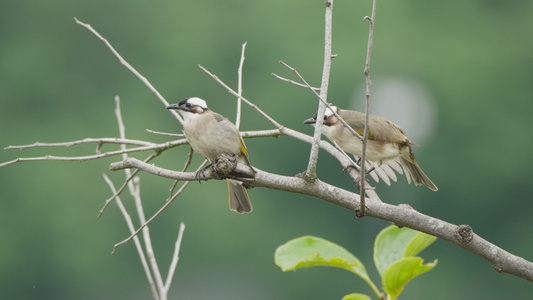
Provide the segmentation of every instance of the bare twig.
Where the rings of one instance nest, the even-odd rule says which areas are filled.
[[[182,172],[186,172],[186,171],[190,165],[191,161],[192,162],[194,151],[191,147],[186,161],[182,170]],[[176,180],[173,184],[169,190],[170,192],[169,197],[165,200],[168,201],[173,198],[172,197],[175,188],[180,181],[178,180]],[[206,162],[205,160],[203,164],[207,163]]]
[[[164,287],[166,291],[168,291],[172,282],[173,277],[179,260],[179,254],[185,228],[185,224],[182,222],[180,225],[177,241],[176,242],[174,251],[167,276]]]
[[[182,134],[171,133],[155,131],[154,130],[146,129],[147,132],[154,134],[167,136],[176,137],[185,137],[185,136],[182,132]]]
[[[84,23],[80,21],[76,18],[74,18],[75,22],[80,25],[86,28],[99,38],[103,42],[104,42],[111,51],[119,60],[121,64],[122,64],[128,69],[148,87],[157,97],[161,101],[166,108],[169,104],[159,92],[155,88],[153,85],[121,56],[108,41],[107,39],[102,36],[89,24]],[[176,112],[171,110],[171,112],[181,124],[183,124],[183,120],[180,115]]]
[[[349,160],[351,165],[358,170],[359,170],[359,167],[355,161],[353,161],[351,157],[338,145],[336,141],[332,141],[333,144],[337,150],[338,150]]]
[[[365,65],[364,72],[366,80],[365,107],[365,120],[363,137],[362,144],[362,150],[360,168],[360,196],[362,200],[358,214],[360,216],[364,216],[366,212],[365,201],[365,184],[366,172],[365,168],[366,156],[366,152],[369,130],[369,117],[370,95],[371,86],[370,73],[370,63],[372,51],[373,43],[373,36],[375,17],[376,4],[376,0],[373,1],[371,16],[364,19],[369,21],[369,34],[368,39],[366,60]]]
[[[149,228],[145,225],[142,230],[145,249],[155,281],[160,299],[165,300],[167,299],[167,291],[165,291],[162,277],[155,256],[152,245]],[[133,177],[131,170],[127,169],[125,171],[127,184],[131,196],[133,197],[140,224],[146,224],[140,190],[140,177]],[[117,95],[115,98],[115,113],[119,130],[119,134],[122,139],[126,137],[125,127],[121,112],[120,99]],[[129,157],[124,152],[123,159],[127,159]],[[122,150],[126,150],[126,145],[121,145]],[[128,179],[132,178],[132,180]]]
[[[182,170],[184,172],[186,171],[189,166],[191,162],[193,157],[194,151],[191,147],[186,161]]]
[[[308,88],[309,88],[309,86],[304,84],[299,83],[290,79],[285,78],[278,75],[274,73],[271,73],[271,75],[272,75],[278,79],[282,81],[284,81],[290,83],[299,87]],[[318,94],[320,92],[320,88],[312,87],[310,88]]]
[[[247,43],[246,41],[242,46],[241,57],[239,66],[238,71],[238,95],[242,97],[242,74],[245,57],[245,51]],[[237,96],[237,109],[236,120],[235,124],[237,128],[238,130],[240,126],[241,114],[241,98]]]
[[[147,151],[151,150],[160,152],[177,146],[187,144],[187,140],[183,139],[181,140],[173,141],[160,144],[151,144],[151,146],[146,146],[121,150],[107,152],[94,155],[82,156],[75,156],[71,157],[57,156],[47,155],[40,157],[19,158],[9,161],[0,164],[0,167],[2,167],[16,163],[22,162],[35,161],[87,161],[107,157],[118,155],[143,151]]]
[[[144,241],[144,245],[146,253],[150,267],[154,276],[156,285],[158,289],[161,300],[167,300],[167,292],[164,287],[164,284],[155,255],[152,245],[150,231],[148,226],[143,226],[142,231],[142,236]],[[128,183],[128,184],[131,189],[130,193],[133,197],[140,224],[147,224],[146,221],[143,208],[140,190],[140,177],[134,177],[136,178]]]
[[[139,140],[124,139],[118,138],[85,138],[85,139],[67,142],[51,143],[45,143],[37,142],[32,144],[26,145],[14,145],[8,146],[3,149],[7,150],[14,149],[21,150],[30,148],[41,147],[69,147],[77,145],[90,143],[107,144],[122,144],[126,145],[147,146],[151,146],[156,144]]]
[[[318,144],[321,139],[321,131],[323,124],[323,119],[326,109],[324,102],[327,102],[327,97],[332,57],[332,22],[333,0],[326,0],[325,19],[325,32],[324,53],[322,77],[320,89],[320,97],[318,97],[324,101],[319,101],[317,115],[317,119],[315,125],[313,137],[313,142],[311,148],[309,161],[306,173],[306,177],[310,180],[313,180],[317,178],[316,167],[318,160],[318,153],[319,149]]]
[[[127,187],[128,184],[140,170],[136,169],[132,173],[128,175],[125,181],[122,186],[118,189],[118,191],[114,193],[111,197],[106,200],[97,217],[101,217],[107,207],[115,198],[121,194],[123,190]],[[147,159],[144,160],[145,164],[160,154],[159,152],[154,152],[156,153],[152,153]]]
[[[112,197],[108,198],[105,202],[104,205],[100,211],[98,217],[101,217],[103,213],[112,200],[116,198],[126,187],[134,177],[140,170],[135,170],[132,174],[130,170],[126,170],[126,179],[122,186],[120,187],[118,191],[114,193]],[[119,129],[119,133],[121,138],[125,138],[125,128],[122,117],[120,107],[120,99],[117,95],[115,98],[115,113],[117,120]],[[160,152],[155,152],[144,161],[147,162],[159,155]],[[126,149],[126,145],[122,144],[120,149],[124,150]],[[124,159],[128,157],[126,154],[122,154]]]
[[[245,102],[248,105],[254,109],[277,128],[279,129],[283,128],[283,126],[279,124],[279,123],[269,116],[250,101],[240,95],[232,89],[221,80],[217,76],[206,69],[203,66],[199,65],[200,68],[206,73],[214,79],[221,85],[228,90],[231,94]]]
[[[185,188],[189,185],[190,181],[186,181],[174,195],[174,196],[165,203],[153,216],[144,223],[135,231],[127,238],[120,242],[114,245],[112,253],[114,253],[117,248],[122,245],[130,241],[142,230],[149,224],[167,208],[173,201],[176,197],[180,195]],[[203,168],[204,165],[201,165],[200,168]],[[132,158],[128,158],[128,160],[132,160]],[[195,180],[195,178],[191,178],[191,180]],[[178,178],[173,178],[176,179],[180,179]]]
[[[154,299],[159,300],[158,292],[155,284],[148,264],[138,237],[136,235],[133,240],[136,248],[148,281],[153,295]],[[124,217],[128,228],[131,233],[135,233],[135,229],[131,217],[125,208],[119,196],[116,196],[116,202],[118,207]],[[107,183],[114,195],[118,193],[113,184],[106,174],[103,174],[104,179]]]
[[[332,106],[319,95],[314,88],[312,88],[299,72],[294,68],[282,61],[280,61],[280,64],[284,66],[290,70],[298,76],[302,82],[304,82],[303,86],[307,88],[312,91],[315,96],[319,99],[319,101],[323,103],[336,117],[353,135],[361,140],[362,140],[362,136],[357,133],[336,111],[332,109]],[[318,120],[318,116],[317,114],[317,118]]]
[[[17,158],[13,160],[2,163],[0,163],[0,167],[4,167],[16,163],[34,161],[86,161],[128,153],[130,153],[154,150],[152,151],[160,152],[177,146],[186,145],[188,140],[184,139],[158,144],[136,140],[115,138],[92,138],[76,141],[57,143],[35,143],[30,145],[12,146],[6,147],[10,149],[23,149],[37,147],[51,147],[55,146],[62,147],[69,147],[70,145],[74,145],[86,143],[112,143],[121,144],[121,141],[129,145],[140,145],[143,147],[132,148],[121,150],[107,152],[94,155],[69,157],[48,155],[39,157]],[[245,138],[270,137],[278,137],[284,134],[278,129],[271,130],[245,131],[240,134]]]

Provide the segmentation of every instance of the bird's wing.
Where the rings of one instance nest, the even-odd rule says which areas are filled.
[[[369,128],[368,139],[377,141],[397,143],[402,143],[413,144],[407,138],[404,130],[397,125],[383,117],[372,115],[369,119]],[[348,117],[349,120],[345,120],[357,133],[363,136],[364,132],[365,118],[365,114],[355,111],[350,111]]]

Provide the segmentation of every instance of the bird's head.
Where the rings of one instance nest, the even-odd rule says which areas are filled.
[[[333,118],[335,118],[333,111],[337,112],[337,110],[338,110],[336,106],[331,106],[331,110],[330,108],[326,108],[326,111],[325,111],[323,124],[327,126],[329,126],[333,124]],[[315,113],[312,118],[306,119],[304,122],[304,124],[310,124],[314,126],[316,124],[317,120],[317,113]]]
[[[170,109],[178,110],[182,115],[186,121],[196,115],[202,114],[204,111],[208,110],[208,108],[205,100],[197,97],[192,97],[180,101],[180,102],[170,105],[165,108]]]

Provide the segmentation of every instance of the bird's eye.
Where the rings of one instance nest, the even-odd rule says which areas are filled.
[[[325,114],[323,118],[325,120],[327,120],[328,118]]]
[[[186,107],[191,107],[192,105],[190,103],[186,103]]]

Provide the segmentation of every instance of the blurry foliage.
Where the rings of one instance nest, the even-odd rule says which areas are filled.
[[[233,120],[235,100],[196,66],[201,64],[235,87],[241,43],[248,42],[244,72],[244,95],[284,125],[309,133],[311,129],[301,123],[316,111],[316,101],[309,92],[274,79],[269,73],[288,74],[278,63],[280,59],[294,66],[312,85],[319,85],[322,66],[324,1],[297,0],[293,1],[7,1],[0,4],[0,139],[2,146],[118,135],[113,110],[113,96],[120,95],[128,137],[156,141],[166,140],[148,133],[144,129],[179,132],[179,125],[140,81],[127,71],[98,39],[73,21],[74,16],[92,25],[171,102],[193,95],[205,98],[213,109]],[[532,171],[528,163],[533,140],[530,135],[533,87],[533,1],[460,1],[432,2],[415,0],[378,2],[372,69],[373,76],[398,76],[419,81],[433,93],[438,105],[438,123],[432,139],[415,149],[417,158],[440,189],[438,193],[407,185],[403,179],[389,187],[377,183],[379,195],[388,203],[408,203],[422,212],[453,222],[470,224],[478,234],[509,251],[531,260],[530,220]],[[367,218],[356,220],[353,213],[309,197],[261,189],[250,190],[255,212],[241,216],[227,210],[225,183],[212,181],[193,185],[151,227],[160,266],[165,269],[181,220],[187,224],[172,297],[186,299],[286,299],[303,298],[338,299],[359,287],[350,276],[329,271],[282,275],[271,260],[276,246],[297,236],[314,235],[341,241],[363,261],[371,260],[371,242],[384,222]],[[111,246],[128,234],[117,208],[111,206],[100,220],[95,217],[109,193],[101,175],[116,158],[81,163],[47,162],[25,163],[0,169],[0,299],[145,299],[151,296],[133,247],[126,245],[111,257]],[[488,263],[450,244],[438,241],[427,253],[440,259],[439,269],[419,279],[404,292],[404,298],[450,299],[459,295],[464,299],[519,298],[532,289],[530,283],[512,276],[496,274]],[[362,83],[368,24],[361,19],[370,12],[370,1],[336,1],[334,5],[333,52],[339,55],[333,62],[329,99],[343,108],[353,99],[364,99],[355,88]],[[267,171],[291,175],[305,169],[309,145],[283,138],[246,141],[253,164]],[[171,181],[142,174],[143,193],[147,214],[154,213],[166,198]],[[0,161],[47,154],[78,155],[93,153],[95,148],[86,145],[64,149],[41,149],[0,151]],[[323,153],[319,162],[319,176],[326,181],[354,191],[352,181],[341,173],[339,164]],[[181,168],[189,149],[172,149],[153,162],[166,168]],[[272,128],[245,106],[242,130]],[[328,289],[307,284],[329,278]],[[118,186],[123,174],[110,174]]]

